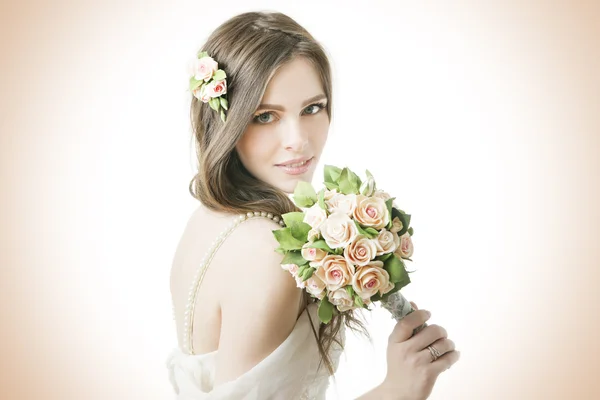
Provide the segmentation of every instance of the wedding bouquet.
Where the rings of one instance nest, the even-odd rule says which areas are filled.
[[[414,250],[411,238],[414,230],[409,226],[411,216],[398,208],[389,194],[377,188],[372,174],[367,170],[367,178],[364,182],[349,169],[326,165],[324,173],[324,188],[317,193],[310,183],[299,181],[293,196],[294,203],[304,211],[282,214],[286,227],[272,231],[280,246],[275,250],[284,255],[281,267],[289,272],[295,279],[298,287],[305,289],[319,303],[318,310],[319,319],[324,323],[329,323],[334,314],[358,308],[368,309],[372,302],[379,301],[398,320],[414,310],[398,290],[410,283],[409,272],[405,268],[404,261],[410,259]]]

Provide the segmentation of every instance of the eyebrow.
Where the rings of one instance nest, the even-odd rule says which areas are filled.
[[[271,104],[260,104],[257,110],[267,109],[271,109],[281,111],[285,111],[285,108],[279,105]],[[310,104],[311,103],[320,100],[325,99],[328,97],[324,94],[320,94],[315,96],[314,96],[304,101],[303,106],[303,107]]]

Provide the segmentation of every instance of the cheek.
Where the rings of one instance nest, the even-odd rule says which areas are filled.
[[[316,152],[318,156],[323,149],[326,143],[328,135],[329,127],[329,120],[327,115],[325,112],[321,112],[319,116],[313,118],[310,122],[307,128],[310,133],[310,139],[312,150]]]
[[[275,153],[274,151],[276,144],[272,134],[264,127],[253,127],[246,131],[236,146],[240,158],[245,167],[253,174],[265,167],[270,167],[273,162],[275,162],[272,158]]]

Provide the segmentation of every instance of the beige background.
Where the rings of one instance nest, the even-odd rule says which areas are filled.
[[[352,165],[359,172],[367,166],[413,215],[416,272],[406,296],[433,312],[433,321],[446,327],[462,353],[462,360],[439,379],[431,399],[599,399],[600,311],[598,256],[600,216],[600,4],[596,2],[426,2],[369,2],[370,9],[360,9],[359,3],[303,1],[280,5],[276,2],[256,2],[254,9],[278,9],[293,16],[326,45],[333,58],[337,81],[334,126],[325,162]],[[2,2],[0,6],[0,185],[1,286],[0,397],[4,399],[171,399],[163,359],[176,341],[171,323],[168,283],[170,259],[186,219],[195,204],[186,192],[193,165],[189,153],[185,64],[212,28],[248,6],[229,2]],[[384,376],[385,340],[393,323],[377,310],[373,313],[374,350],[351,337],[347,360],[340,367],[340,398],[349,398],[369,389]],[[364,153],[366,141],[395,149],[396,164],[380,163],[380,154]]]

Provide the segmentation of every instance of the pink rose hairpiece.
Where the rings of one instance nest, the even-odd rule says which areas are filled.
[[[219,113],[222,121],[226,122],[226,115],[225,111],[228,110],[228,100],[224,97],[227,92],[226,74],[223,70],[218,68],[218,63],[204,51],[199,51],[196,59],[190,60],[189,67],[189,74],[191,75],[189,83],[189,88],[194,97],[205,103],[208,103],[212,109]]]

